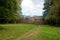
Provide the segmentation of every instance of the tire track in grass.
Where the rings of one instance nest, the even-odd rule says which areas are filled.
[[[35,35],[35,38],[38,34],[40,30],[39,29],[40,25],[39,27],[34,28],[31,30],[25,33],[17,38],[16,39],[16,40],[20,40],[24,39],[24,40],[29,38],[33,36],[34,37]]]

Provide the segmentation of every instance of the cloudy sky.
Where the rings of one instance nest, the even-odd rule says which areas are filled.
[[[33,15],[42,16],[43,15],[42,12],[43,14],[43,9],[44,5],[43,7],[44,1],[45,0],[23,0],[21,4],[22,10],[23,15]]]

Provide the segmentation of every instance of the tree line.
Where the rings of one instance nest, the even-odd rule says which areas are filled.
[[[15,22],[20,21],[21,8],[20,3],[21,5],[21,0],[0,0],[0,23],[17,23]],[[43,19],[45,24],[54,25],[60,25],[60,0],[43,0],[45,1],[44,6],[44,10],[45,10],[43,14]]]
[[[21,5],[21,0],[0,0],[0,23],[9,23],[14,22],[12,23],[16,22],[16,20],[20,19],[21,10],[20,3]]]
[[[60,0],[43,0],[45,1],[44,6],[43,10],[44,9],[45,10],[43,15],[43,19],[45,24],[54,25],[58,25],[56,26],[60,25]]]

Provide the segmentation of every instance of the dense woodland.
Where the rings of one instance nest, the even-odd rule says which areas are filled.
[[[21,4],[20,0],[0,0],[0,23],[9,23],[13,22],[13,23],[20,18],[21,9],[20,4]]]
[[[45,22],[45,24],[54,25],[60,25],[60,0],[43,0],[45,1],[44,6],[44,10],[45,10],[43,15],[43,19]]]

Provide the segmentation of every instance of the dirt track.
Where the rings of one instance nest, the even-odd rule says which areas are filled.
[[[35,27],[37,28],[34,28],[31,30],[25,33],[17,38],[15,39],[18,40],[27,40],[32,37],[36,37],[38,35],[39,31],[39,27]]]

